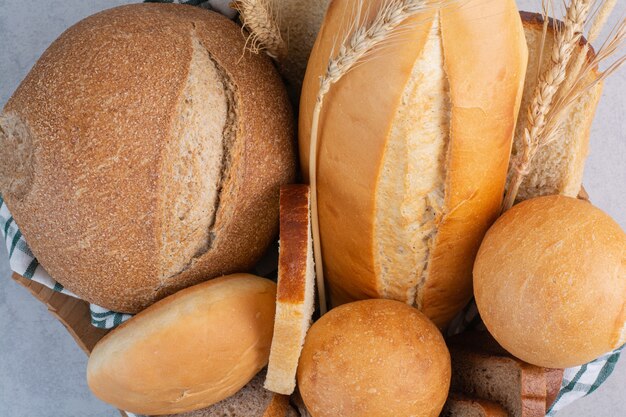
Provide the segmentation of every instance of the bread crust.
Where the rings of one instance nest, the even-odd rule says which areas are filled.
[[[520,363],[524,362],[516,358],[502,347],[487,331],[467,331],[459,335],[453,337],[448,340],[448,345],[497,357],[505,357],[510,358]],[[560,391],[563,379],[564,369],[560,368],[542,368],[545,374],[546,386],[545,405],[546,411],[550,409]]]
[[[438,235],[430,253],[428,274],[419,301],[424,312],[440,326],[449,321],[471,298],[471,265],[483,234],[497,216],[504,186],[512,138],[520,100],[527,59],[525,40],[515,2],[507,0],[480,0],[470,7],[452,6],[444,9],[440,16],[445,66],[451,92],[452,127],[446,166],[446,193],[444,210],[439,220]],[[325,99],[320,120],[318,171],[319,216],[325,272],[333,304],[339,304],[358,299],[383,297],[384,289],[375,267],[376,248],[374,226],[376,215],[375,196],[382,174],[382,157],[396,111],[401,104],[403,90],[425,45],[430,25],[424,23],[436,15],[430,10],[401,24],[402,37],[397,36],[382,48],[372,50],[366,62],[357,66],[331,88]],[[330,5],[311,56],[304,83],[300,109],[300,158],[304,176],[308,178],[310,132],[313,113],[320,77],[325,71],[334,43],[352,22],[351,1],[334,1]],[[364,14],[376,12],[381,1],[371,0],[363,8]]]
[[[281,244],[279,262],[279,274],[285,280],[279,280],[277,295],[277,303],[302,304],[305,300],[307,261],[307,252],[309,245],[310,235],[309,231],[310,225],[310,190],[308,185],[298,185],[282,186],[280,193],[280,238]]]
[[[561,196],[545,196],[522,202],[501,216],[485,237],[474,267],[474,278],[476,302],[484,323],[496,340],[516,357],[539,366],[564,368],[584,364],[618,347],[626,318],[626,234],[611,217],[585,201]]]
[[[314,324],[309,331],[298,368],[298,387],[303,400],[311,415],[318,417],[387,417],[406,416],[435,417],[439,415],[448,393],[450,378],[450,357],[441,335],[435,326],[421,313],[415,309],[397,301],[376,299],[360,301],[340,306],[330,311]],[[429,381],[422,385],[419,381]]]
[[[312,241],[310,226],[310,189],[308,185],[289,185],[281,187],[280,195],[280,243],[275,324],[266,380],[264,385],[266,389],[285,395],[293,394],[296,383],[296,373],[303,344],[313,316],[315,300],[315,279],[313,266]]]
[[[100,399],[121,409],[140,414],[160,415],[186,412],[209,406],[233,395],[249,382],[268,362],[274,319],[276,286],[272,281],[247,274],[235,274],[206,282],[181,291],[151,306],[106,335],[93,349],[87,367],[87,382],[93,393]]]
[[[20,195],[2,190],[7,203],[36,257],[55,279],[87,301],[118,311],[136,312],[177,290],[216,276],[251,269],[276,234],[278,226],[278,194],[280,185],[292,181],[295,171],[292,116],[283,84],[267,57],[243,53],[245,40],[239,27],[219,14],[191,6],[156,4],[136,4],[105,10],[72,26],[49,47],[3,109],[5,114],[17,117],[33,133],[32,180]],[[161,236],[163,232],[161,189],[167,185],[162,174],[165,144],[176,139],[170,136],[177,104],[189,73],[194,36],[233,84],[238,125],[228,173],[220,195],[220,202],[213,229],[215,235],[208,250],[192,260],[183,272],[163,280],[159,277]]]

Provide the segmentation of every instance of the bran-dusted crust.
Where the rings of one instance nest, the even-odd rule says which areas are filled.
[[[250,269],[277,233],[279,185],[292,181],[295,171],[292,116],[282,82],[266,56],[243,53],[245,40],[239,27],[224,17],[196,7],[156,4],[136,4],[107,10],[83,20],[66,31],[47,50],[5,106],[3,129],[9,124],[17,126],[15,135],[0,134],[0,140],[14,145],[1,147],[0,190],[36,257],[55,279],[87,301],[118,311],[137,312],[157,300],[180,289],[223,274]],[[194,36],[231,84],[237,120],[236,137],[230,148],[229,170],[225,173],[208,250],[192,259],[182,273],[161,279],[160,273],[169,260],[160,257],[164,227],[162,218],[163,190],[170,185],[163,174],[166,144],[177,139],[170,136],[179,99],[188,76]]]
[[[423,311],[441,327],[448,321],[471,299],[471,270],[473,259],[484,234],[498,214],[504,188],[512,138],[520,101],[527,59],[526,45],[518,11],[513,0],[480,0],[468,7],[456,3],[441,11],[440,22],[445,69],[450,86],[451,116],[450,138],[445,166],[445,200],[443,211],[437,214],[437,237],[430,250],[428,275],[416,300],[401,300],[420,305]],[[368,53],[366,62],[360,63],[331,88],[325,99],[320,118],[318,173],[319,217],[325,273],[334,305],[358,299],[383,297],[385,290],[381,276],[376,274],[376,191],[384,175],[382,161],[397,110],[402,104],[402,93],[409,80],[414,63],[420,58],[428,37],[429,25],[436,13],[430,10],[403,23],[390,41]],[[313,111],[319,87],[319,78],[325,71],[336,39],[340,39],[353,22],[350,12],[356,2],[345,0],[331,3],[311,55],[301,98],[299,133],[301,163],[304,175],[308,178],[310,137]],[[373,0],[364,3],[362,21],[377,11],[381,1]],[[392,236],[397,232],[391,228],[387,233]],[[422,105],[428,110],[427,100]]]

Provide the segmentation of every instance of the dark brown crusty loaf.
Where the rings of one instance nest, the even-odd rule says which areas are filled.
[[[546,413],[556,398],[561,386],[563,369],[549,369],[528,364],[514,357],[503,349],[488,332],[467,332],[447,340],[452,360],[452,378],[451,387],[452,391],[498,403],[505,408],[510,417],[544,417]]]
[[[281,79],[267,57],[243,53],[245,40],[238,25],[217,14],[196,7],[156,4],[137,4],[107,10],[83,20],[66,31],[46,51],[11,98],[0,117],[0,190],[36,257],[56,280],[88,301],[119,311],[136,312],[172,292],[210,278],[251,268],[275,236],[278,225],[278,194],[280,185],[291,181],[295,171],[292,115]]]
[[[209,407],[185,413],[169,415],[165,417],[299,417],[298,412],[290,405],[288,396],[273,393],[264,389],[263,384],[266,372],[262,371],[245,386],[234,395],[220,402]]]

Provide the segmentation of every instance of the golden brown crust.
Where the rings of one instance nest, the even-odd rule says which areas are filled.
[[[484,323],[501,345],[514,355],[537,366],[554,367],[569,367],[586,363],[619,346],[621,334],[626,318],[625,304],[626,288],[626,236],[618,224],[599,209],[584,201],[567,197],[550,196],[537,198],[520,203],[504,214],[489,231],[480,249],[474,269],[475,297]]]
[[[564,373],[564,369],[560,368],[545,368],[546,376],[546,387],[547,391],[546,396],[546,410],[549,410],[555,401],[561,389],[563,378]]]
[[[438,326],[445,326],[472,297],[472,266],[481,241],[488,228],[498,217],[505,184],[513,135],[522,95],[523,82],[526,72],[527,48],[515,1],[486,0],[473,3],[471,7],[460,6],[443,9],[441,18],[445,69],[449,79],[452,107],[450,144],[448,150],[445,204],[434,247],[430,253],[429,271],[423,291],[421,308]]]
[[[277,394],[273,394],[270,403],[267,408],[262,417],[286,417],[287,413],[290,408],[289,401],[289,396]]]
[[[92,351],[87,368],[87,381],[93,393],[100,399],[121,409],[140,414],[157,415],[180,413],[206,407],[233,395],[244,386],[268,363],[273,327],[276,287],[272,281],[246,274],[234,274],[191,287],[154,304],[106,335]]]
[[[441,335],[435,326],[418,310],[397,301],[377,299],[361,301],[342,305],[330,311],[314,324],[307,335],[298,370],[298,386],[307,409],[314,417],[386,417],[407,416],[434,417],[439,415],[447,396],[450,380],[450,357]]]
[[[304,303],[305,299],[307,264],[307,253],[309,245],[309,192],[309,185],[284,185],[280,191],[280,251],[279,264],[280,278],[277,294],[277,302],[297,304]]]
[[[250,269],[277,232],[279,186],[290,181],[294,174],[292,131],[293,122],[285,91],[278,75],[266,57],[243,53],[245,41],[238,26],[222,16],[199,8],[178,5],[136,4],[107,10],[85,19],[69,29],[46,51],[6,105],[3,113],[19,118],[33,134],[33,176],[26,192],[19,195],[4,193],[7,204],[38,259],[55,279],[88,301],[119,311],[137,312],[156,300],[180,289],[219,275]],[[160,173],[165,144],[169,141],[176,105],[188,75],[192,49],[194,35],[233,83],[238,121],[237,138],[231,150],[231,164],[213,229],[215,237],[208,251],[192,261],[187,270],[163,282],[159,278],[161,222],[159,217],[164,177]]]
[[[471,265],[483,234],[497,215],[502,194],[526,65],[526,45],[517,9],[513,0],[481,0],[469,7],[450,7],[441,13],[444,58],[452,97],[452,124],[446,183],[446,200],[438,238],[430,254],[430,271],[423,292],[423,310],[439,325],[443,325],[455,315],[471,297]],[[376,276],[374,223],[376,217],[375,196],[382,170],[383,151],[390,135],[391,126],[415,62],[421,56],[430,27],[423,23],[435,15],[432,10],[401,24],[402,36],[368,54],[367,62],[358,65],[330,89],[324,101],[320,122],[318,173],[319,216],[325,273],[333,303],[338,304],[353,300],[383,296],[381,278]],[[311,123],[320,77],[325,70],[335,41],[352,24],[351,1],[331,2],[310,59],[301,99],[299,132],[301,166],[307,178]],[[381,1],[372,0],[363,9],[375,14]]]

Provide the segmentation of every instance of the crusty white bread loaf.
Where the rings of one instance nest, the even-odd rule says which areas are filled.
[[[505,409],[496,403],[490,401],[477,398],[473,398],[462,394],[451,393],[445,405],[442,413],[440,417],[509,417]]]
[[[298,413],[289,403],[289,397],[268,391],[263,388],[263,383],[266,374],[265,371],[261,371],[245,386],[234,395],[209,407],[185,413],[168,415],[167,417],[299,417]]]
[[[510,353],[523,360],[539,366],[564,368],[584,364],[626,343],[626,235],[618,223],[605,213],[588,202],[564,196],[544,196],[525,201],[508,210],[490,229],[481,246],[474,268],[474,284],[477,307],[486,326],[495,339]]]
[[[307,335],[298,369],[298,389],[307,408],[312,417],[392,417],[405,416],[438,417],[447,398],[450,380],[450,357],[442,336],[434,324],[416,309],[398,301],[377,299],[372,299],[345,304],[331,310],[312,325]]]
[[[117,311],[134,312],[177,290],[213,277],[251,268],[275,236],[278,224],[279,185],[292,181],[295,169],[292,116],[281,79],[267,57],[241,53],[246,42],[239,27],[227,18],[201,8],[178,5],[138,4],[106,10],[73,25],[48,48],[6,105],[0,119],[0,191],[38,260],[56,280],[86,300]]]
[[[510,414],[510,416],[543,416],[550,408],[554,402],[561,388],[564,370],[532,366],[514,357],[508,352],[486,331],[467,331],[448,340],[453,365],[452,389],[465,395],[497,402],[512,413],[521,411],[521,414]]]
[[[320,229],[325,273],[333,304],[368,298],[392,298],[418,307],[439,326],[445,326],[472,297],[471,268],[482,237],[499,213],[526,68],[527,50],[519,14],[513,0],[473,0],[471,6],[460,0],[438,11],[432,8],[404,22],[388,40],[372,50],[367,56],[330,88],[321,110],[317,181]],[[326,71],[331,53],[338,50],[337,40],[353,27],[357,0],[336,0],[331,3],[309,62],[301,99],[299,132],[301,164],[306,177],[309,169],[309,150],[313,111],[318,93],[320,76]],[[382,0],[363,1],[361,21],[370,20],[379,10]]]
[[[93,393],[100,399],[121,409],[140,414],[159,415],[185,412],[207,407],[233,395],[249,382],[268,362],[274,321],[276,286],[272,281],[246,274],[235,274],[209,281],[183,290],[152,305],[105,336],[93,349],[87,367],[87,382]]]
[[[529,173],[520,187],[518,199],[524,200],[539,196],[558,194],[574,197],[578,195],[582,182],[585,163],[588,152],[591,127],[604,85],[601,81],[581,96],[568,113],[558,138],[541,149],[532,162]],[[545,70],[550,63],[550,52],[554,46],[555,30],[562,22],[550,19],[541,62],[539,64],[543,35],[543,18],[541,14],[522,12],[521,14],[529,51],[529,58],[523,98],[518,121],[513,149],[513,156],[520,150],[524,130],[527,126],[527,115],[528,107],[534,95],[537,84],[537,74]],[[598,75],[597,71],[592,71],[586,78],[585,83],[591,83]],[[577,47],[577,52],[581,51],[586,43],[586,39],[582,38]],[[589,61],[596,56],[591,47],[588,53]]]
[[[288,185],[282,187],[280,193],[280,238],[277,295],[275,323],[265,388],[278,393],[288,395],[292,394],[295,388],[297,367],[306,334],[310,326],[314,310],[315,292],[315,278],[310,221],[310,190],[308,185]]]

